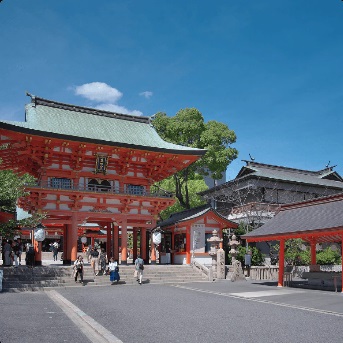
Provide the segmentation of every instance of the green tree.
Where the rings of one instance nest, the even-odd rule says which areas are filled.
[[[16,209],[16,205],[18,198],[29,195],[25,190],[26,185],[34,184],[35,180],[34,178],[28,174],[19,175],[9,170],[2,170],[0,173],[0,211],[9,212],[14,213]],[[19,221],[11,220],[5,223],[0,223],[0,235],[7,237],[12,235],[19,226],[34,227],[44,218],[43,214],[37,214],[29,218]]]
[[[189,180],[188,184],[190,208],[193,208],[207,203],[196,193],[209,189],[201,176],[197,175],[194,180]],[[169,192],[175,192],[175,180],[172,176],[166,179],[159,182],[155,184],[155,187],[162,189]],[[169,217],[173,213],[175,213],[184,210],[184,206],[183,208],[177,198],[175,204],[162,211],[160,214],[161,219],[165,219]]]
[[[189,181],[197,178],[197,174],[203,176],[210,175],[215,179],[220,179],[230,163],[237,157],[238,151],[230,146],[237,140],[234,131],[230,130],[227,125],[214,121],[205,122],[201,112],[194,108],[181,109],[174,117],[169,117],[164,113],[160,112],[155,115],[152,123],[157,132],[164,140],[180,145],[207,150],[206,154],[198,161],[179,172],[173,175],[174,183],[174,193],[182,209],[190,209],[191,205],[189,185]]]

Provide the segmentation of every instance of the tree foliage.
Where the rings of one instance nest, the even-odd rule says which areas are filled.
[[[9,170],[0,171],[0,211],[9,212],[14,213],[16,209],[16,205],[18,198],[29,195],[25,190],[25,185],[33,184],[36,180],[28,174],[19,175]],[[34,227],[46,216],[43,214],[36,214],[31,217],[20,221],[10,220],[5,223],[0,223],[0,235],[7,237],[11,237],[19,227]]]
[[[25,191],[25,185],[29,184],[33,184],[35,180],[33,177],[28,174],[19,175],[9,170],[0,171],[0,211],[15,211],[17,199],[28,194]]]
[[[190,208],[193,208],[207,203],[196,193],[206,190],[208,188],[204,181],[202,177],[196,175],[196,178],[188,182]],[[169,192],[175,192],[175,181],[174,177],[170,177],[166,179],[159,182],[155,184],[155,187],[162,189]],[[163,220],[169,217],[173,213],[175,213],[184,210],[184,207],[182,207],[178,199],[177,199],[175,204],[162,211],[160,214],[161,219]]]
[[[174,182],[174,192],[181,208],[187,209],[191,208],[191,204],[189,188],[189,181],[196,179],[197,174],[203,176],[210,175],[215,179],[220,179],[230,163],[237,157],[238,153],[236,149],[229,146],[237,140],[234,131],[230,130],[227,125],[214,121],[205,122],[201,112],[194,108],[181,109],[174,117],[169,117],[164,113],[160,112],[155,115],[152,124],[160,136],[167,141],[176,144],[189,147],[207,150],[206,154],[197,162],[177,173],[173,176]]]

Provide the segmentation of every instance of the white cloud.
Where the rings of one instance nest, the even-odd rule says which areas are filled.
[[[131,111],[122,106],[114,104],[106,103],[96,106],[96,108],[102,110],[107,111],[124,114],[128,114],[132,115],[141,116],[143,113],[137,110],[135,110]]]
[[[102,110],[119,113],[140,116],[143,114],[141,111],[135,110],[129,110],[123,106],[117,104],[118,100],[124,95],[120,91],[113,87],[112,87],[105,83],[101,82],[94,82],[88,83],[73,88],[76,95],[80,95],[87,99],[98,103],[95,108]],[[151,93],[151,95],[143,95],[147,97],[152,95],[151,91],[146,93]]]
[[[153,95],[153,92],[149,91],[145,91],[138,94],[141,96],[143,96],[148,99]]]
[[[115,88],[110,86],[105,83],[99,82],[93,82],[91,83],[83,84],[83,85],[75,87],[75,94],[80,95],[90,100],[98,102],[110,102],[108,103],[117,102],[121,98],[123,94]]]

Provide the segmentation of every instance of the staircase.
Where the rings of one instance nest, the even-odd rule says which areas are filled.
[[[3,267],[3,292],[9,292],[32,291],[62,287],[80,287],[83,285],[75,282],[72,276],[72,267],[60,266],[43,266],[31,268],[24,266],[19,266],[18,268],[8,267]],[[177,283],[208,281],[208,278],[190,266],[180,265],[145,265],[142,284],[154,284]],[[84,268],[84,286],[107,286],[111,285],[109,276],[103,275],[95,276],[90,266],[86,265]],[[132,264],[127,266],[120,266],[120,278],[119,285],[136,285],[137,282],[133,275],[135,269]]]

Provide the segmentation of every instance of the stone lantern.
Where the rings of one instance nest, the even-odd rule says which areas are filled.
[[[236,260],[237,252],[237,247],[240,243],[237,240],[235,235],[234,234],[229,242],[229,244],[231,248],[229,252],[232,258],[232,266]]]
[[[217,278],[217,253],[219,249],[219,243],[222,242],[222,239],[218,237],[218,233],[217,230],[213,230],[212,233],[212,237],[208,238],[207,240],[211,245],[210,249],[209,254],[212,258],[212,277],[213,279]]]
[[[243,273],[242,266],[240,261],[236,260],[237,253],[237,246],[241,244],[237,241],[237,240],[235,235],[233,235],[229,243],[227,244],[229,244],[231,248],[229,252],[232,258],[232,266],[233,267],[229,268],[229,273],[231,281],[242,280],[246,280]]]

